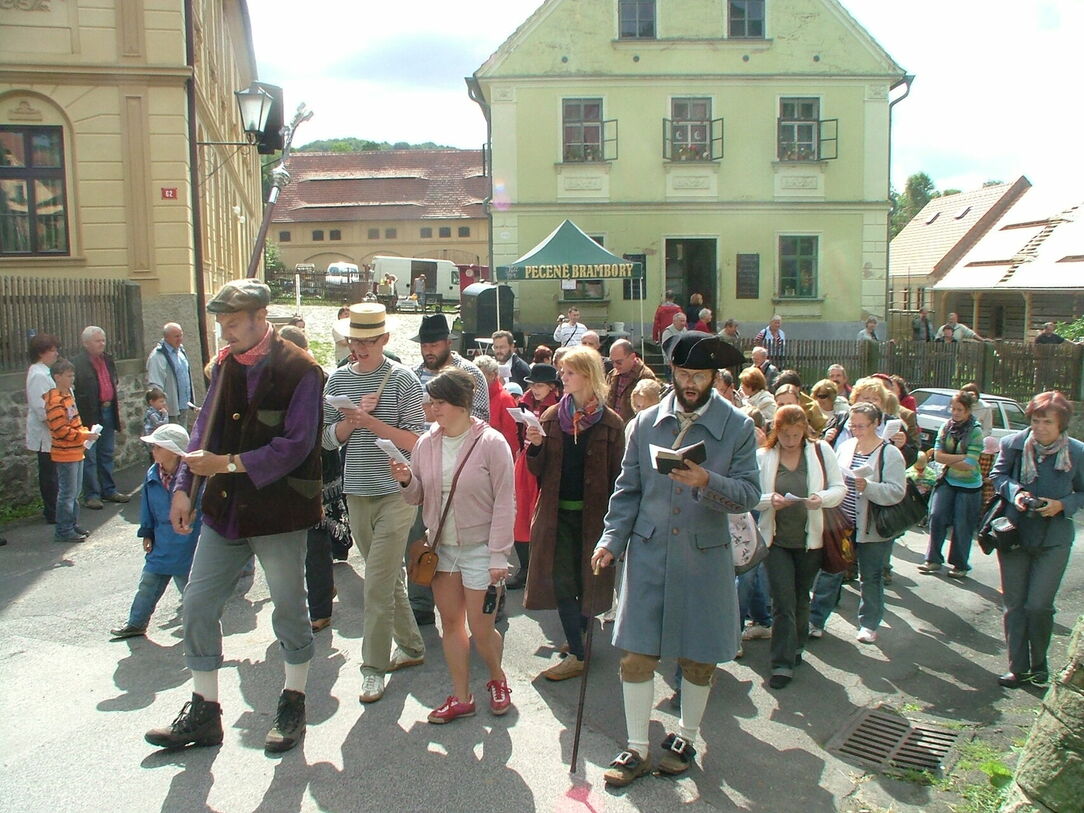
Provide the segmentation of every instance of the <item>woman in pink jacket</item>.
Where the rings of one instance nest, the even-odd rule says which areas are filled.
[[[501,663],[503,641],[494,626],[494,612],[484,613],[485,595],[491,585],[501,589],[508,569],[508,555],[513,545],[514,502],[513,465],[510,449],[502,434],[471,415],[474,379],[461,369],[451,369],[427,382],[434,427],[419,440],[412,453],[410,466],[391,461],[392,474],[403,487],[403,497],[409,504],[422,505],[423,519],[431,537],[439,532],[437,572],[431,583],[442,624],[442,643],[452,682],[453,693],[427,717],[430,723],[440,724],[475,714],[476,704],[469,688],[470,656],[470,634],[491,675],[487,687],[492,714],[503,715],[510,707],[510,691]],[[458,470],[455,492],[442,527],[440,522]]]

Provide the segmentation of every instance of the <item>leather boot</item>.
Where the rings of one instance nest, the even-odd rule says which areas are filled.
[[[265,739],[265,750],[270,753],[282,753],[295,747],[305,733],[306,727],[305,697],[303,693],[288,689],[281,692],[275,722]]]
[[[151,730],[145,734],[146,741],[153,745],[166,748],[181,748],[189,745],[200,746],[210,746],[222,744],[223,738],[223,731],[221,723],[221,706],[216,702],[208,702],[201,695],[193,693],[191,701],[185,704],[181,711],[170,726]]]

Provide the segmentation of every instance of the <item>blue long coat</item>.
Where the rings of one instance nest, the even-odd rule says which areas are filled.
[[[626,651],[662,657],[683,657],[701,663],[719,663],[733,659],[739,646],[738,604],[727,514],[750,511],[759,501],[760,489],[753,422],[713,392],[707,410],[683,437],[682,446],[705,441],[710,481],[705,489],[690,489],[653,469],[648,444],[671,447],[678,433],[674,394],[636,416],[599,545],[618,557],[624,554],[624,572],[613,639],[614,645]]]
[[[142,493],[140,525],[136,535],[141,538],[150,538],[154,540],[152,550],[146,554],[145,569],[150,572],[165,575],[188,575],[191,565],[202,522],[201,511],[197,509],[191,533],[186,535],[178,534],[173,528],[169,518],[172,495],[164,486],[159,476],[157,464],[152,464],[146,474]]]

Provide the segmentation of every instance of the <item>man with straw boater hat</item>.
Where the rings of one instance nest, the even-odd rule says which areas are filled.
[[[221,744],[223,737],[217,675],[222,663],[221,611],[247,561],[254,555],[263,567],[274,607],[272,623],[285,663],[285,685],[265,748],[272,753],[290,750],[305,732],[305,689],[313,642],[304,581],[307,530],[321,518],[321,463],[319,442],[322,373],[313,359],[290,342],[283,341],[266,318],[270,295],[267,285],[252,278],[227,282],[206,307],[219,324],[225,346],[213,362],[206,402],[196,421],[189,446],[177,473],[177,486],[172,497],[170,520],[177,533],[190,533],[196,496],[202,486],[203,523],[183,601],[184,656],[193,676],[193,696],[170,726],[147,732],[149,743],[168,748]]]
[[[392,478],[388,455],[376,445],[377,439],[387,439],[408,456],[425,427],[422,384],[409,368],[384,356],[383,351],[389,339],[384,306],[374,302],[351,305],[349,316],[337,322],[336,331],[347,339],[354,360],[333,372],[325,387],[322,444],[328,450],[346,448],[343,483],[353,538],[365,562],[361,703],[371,703],[382,699],[387,672],[423,663],[425,646],[407,599],[404,566],[407,534],[417,510],[402,499],[400,485]],[[352,406],[331,406],[326,400],[338,396],[347,398]]]

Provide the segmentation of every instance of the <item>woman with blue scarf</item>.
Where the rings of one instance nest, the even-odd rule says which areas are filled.
[[[605,568],[599,576],[593,575],[590,559],[601,533],[608,503],[621,467],[624,450],[624,422],[616,412],[605,406],[607,391],[601,356],[592,347],[580,346],[568,350],[558,363],[565,392],[559,402],[545,411],[540,419],[544,431],[528,428],[527,469],[538,478],[539,493],[530,533],[531,565],[528,571],[524,605],[528,610],[557,609],[567,643],[567,653],[542,674],[549,680],[564,680],[580,675],[584,667],[583,633],[590,617],[607,611],[612,604],[614,568]]]
[[[1071,403],[1057,390],[1036,394],[1026,409],[1031,427],[1003,438],[991,476],[996,492],[1009,502],[1005,515],[1018,528],[1020,547],[998,551],[1004,606],[1004,626],[1009,658],[1009,671],[998,678],[1001,685],[1012,689],[1026,682],[1042,688],[1050,683],[1047,655],[1055,617],[1054,599],[1066,568],[1076,530],[1071,517],[1084,503],[1084,444],[1066,434],[1072,413]]]

